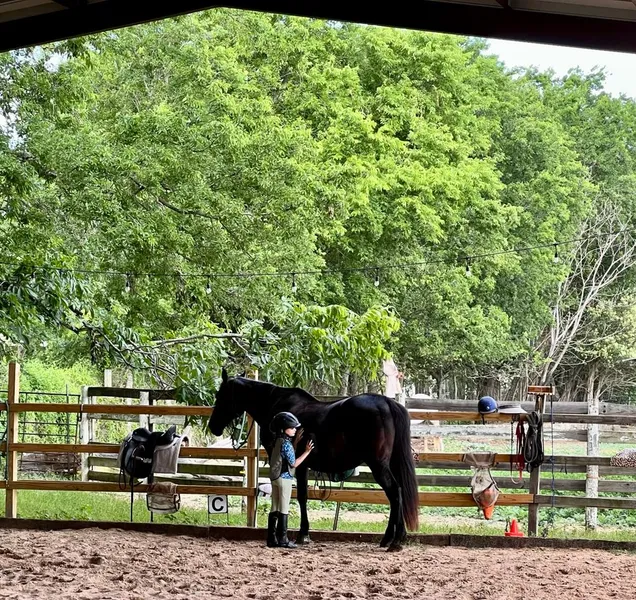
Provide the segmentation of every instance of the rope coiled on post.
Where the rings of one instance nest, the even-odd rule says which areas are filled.
[[[526,420],[528,428],[523,445],[523,453],[524,461],[529,472],[542,464],[545,460],[543,445],[543,423],[541,413],[534,411],[526,416]]]

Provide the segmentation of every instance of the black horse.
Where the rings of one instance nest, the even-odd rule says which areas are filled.
[[[363,394],[328,403],[320,402],[301,388],[285,388],[241,377],[229,378],[224,368],[221,385],[216,395],[216,402],[208,427],[214,435],[221,435],[225,427],[246,411],[261,427],[261,442],[270,456],[275,438],[268,426],[276,412],[290,411],[300,420],[304,433],[297,449],[299,454],[303,451],[308,439],[314,440],[315,449],[296,471],[298,496],[301,514],[300,528],[296,543],[309,543],[309,524],[306,507],[307,499],[308,470],[329,474],[339,474],[365,463],[369,466],[377,483],[382,487],[390,503],[390,519],[380,546],[398,551],[406,537],[406,527],[412,531],[418,529],[418,489],[410,443],[410,420],[407,410],[395,401],[381,395]]]

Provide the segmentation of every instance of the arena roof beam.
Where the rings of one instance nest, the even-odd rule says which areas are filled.
[[[636,0],[421,0],[417,4],[406,0],[362,5],[332,0],[306,0],[302,3],[288,0],[245,1],[223,2],[222,6],[328,19],[485,37],[631,52],[636,52]],[[219,6],[207,0],[193,0],[140,2],[119,0],[0,0],[0,51],[38,44],[121,27]]]
[[[88,3],[87,0],[51,0],[54,2],[61,5],[66,8],[77,8],[85,5]]]

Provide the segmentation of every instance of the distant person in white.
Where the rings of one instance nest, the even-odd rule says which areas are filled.
[[[402,393],[402,388],[401,381],[404,375],[400,372],[392,359],[383,360],[383,372],[386,377],[385,392],[385,396],[394,399],[397,395]]]

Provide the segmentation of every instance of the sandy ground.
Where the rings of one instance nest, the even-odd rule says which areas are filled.
[[[373,598],[485,600],[553,600],[558,595],[565,599],[627,599],[636,597],[636,555],[584,550],[558,551],[542,549],[524,550],[494,550],[409,546],[400,553],[388,553],[368,544],[320,543],[298,550],[268,549],[258,542],[205,541],[186,537],[164,537],[159,535],[89,529],[81,531],[42,532],[0,530],[0,598],[75,598],[83,600],[135,598],[176,599],[225,598],[271,600],[294,597],[311,600],[350,598]]]

